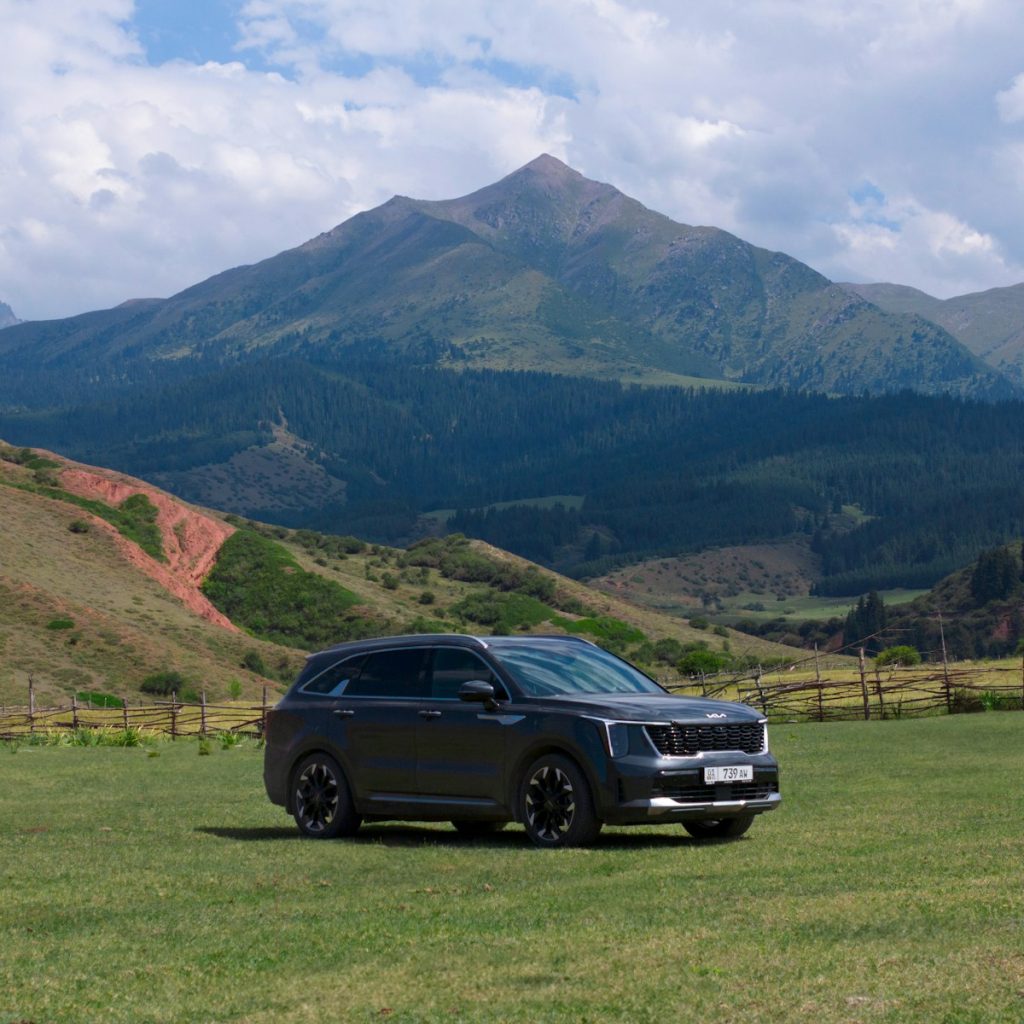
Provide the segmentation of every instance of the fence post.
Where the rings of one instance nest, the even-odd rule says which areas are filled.
[[[177,737],[177,710],[176,691],[172,691],[171,716],[171,736],[173,742]]]
[[[122,704],[124,729],[127,733],[129,727],[128,700],[124,697]]]
[[[879,707],[879,716],[883,721],[885,718],[885,710],[883,696],[883,689],[880,676],[880,671],[876,664],[875,670],[876,688]],[[890,674],[890,682],[892,677]]]
[[[76,731],[78,727],[78,711],[77,694],[72,694],[72,726]]]
[[[265,737],[266,733],[267,713],[268,708],[267,701],[267,689],[266,685],[263,685],[262,690],[262,698],[261,721],[260,735]]]
[[[944,636],[944,630],[941,610],[938,615],[943,663],[944,685],[947,708],[947,713],[952,713],[953,706],[951,686],[948,668],[948,664],[947,651]]]
[[[824,722],[825,718],[824,714],[823,699],[823,685],[819,677],[817,684],[818,718],[819,722]]]
[[[34,687],[34,681],[31,675],[29,677],[29,731],[31,735],[34,731],[35,702]]]
[[[862,646],[859,650],[859,670],[863,701],[864,719],[869,721],[870,717],[870,712],[868,690],[866,680],[865,650]]]
[[[201,693],[201,726],[200,735],[205,738],[207,733],[207,701],[205,688]]]
[[[820,686],[821,680],[818,643],[815,641],[814,650],[815,665],[816,681]]]
[[[758,689],[759,697],[763,713],[767,717],[768,711],[767,704],[763,689],[762,667],[759,663],[757,670],[756,684]]]

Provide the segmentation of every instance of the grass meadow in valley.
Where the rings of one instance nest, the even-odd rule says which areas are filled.
[[[990,713],[916,720],[771,726],[771,741],[782,767],[784,803],[738,842],[698,845],[678,826],[605,830],[594,848],[551,853],[533,849],[517,826],[486,840],[465,839],[446,825],[368,824],[354,841],[302,841],[284,813],[265,799],[257,744],[163,740],[136,747],[11,745],[0,749],[0,1022],[236,1022],[294,1024],[318,1021],[492,1022],[712,1020],[722,1022],[899,1022],[1020,1024],[1024,1013],[1024,713]]]

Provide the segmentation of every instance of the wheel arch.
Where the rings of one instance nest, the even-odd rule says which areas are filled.
[[[592,801],[596,813],[601,816],[600,788],[586,756],[565,741],[551,740],[534,744],[519,755],[509,775],[508,796],[508,805],[513,811],[513,820],[522,824],[522,819],[519,806],[519,794],[528,768],[538,759],[547,755],[558,755],[570,760],[581,772],[589,787]]]

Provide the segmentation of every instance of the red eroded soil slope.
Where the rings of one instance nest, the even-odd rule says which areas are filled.
[[[103,520],[93,517],[96,526],[108,532],[126,558],[203,618],[232,631],[238,631],[237,627],[211,604],[198,588],[212,567],[222,543],[235,531],[230,525],[189,508],[163,492],[139,480],[114,472],[70,463],[58,456],[48,456],[60,460],[65,467],[60,474],[62,486],[71,493],[117,506],[133,494],[143,493],[158,510],[157,521],[168,563],[156,561]]]

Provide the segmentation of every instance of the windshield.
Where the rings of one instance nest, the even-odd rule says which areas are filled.
[[[532,644],[512,643],[504,644],[497,640],[489,640],[490,651],[510,673],[524,694],[531,696],[568,696],[580,694],[633,694],[637,693],[664,694],[664,689],[630,665],[599,648],[572,641],[544,640]]]

